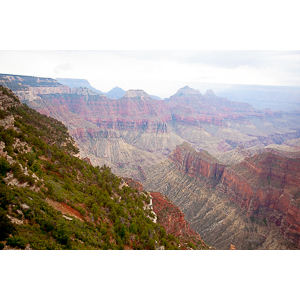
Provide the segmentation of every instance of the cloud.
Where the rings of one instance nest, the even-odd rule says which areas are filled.
[[[211,51],[179,50],[172,51],[166,50],[156,50],[154,51],[104,51],[122,59],[130,59],[144,61],[155,61],[159,62],[164,61],[171,61],[176,63],[194,65],[207,65],[222,68],[233,69],[245,66],[260,68],[271,66],[275,64],[278,66],[280,62],[284,63],[280,66],[284,68],[285,64],[292,65],[296,68],[300,67],[299,63],[300,51],[259,51],[261,50],[253,51],[242,50],[230,51],[232,50],[225,51],[215,50]]]
[[[68,63],[63,63],[65,64],[60,64],[56,66],[53,70],[56,74],[60,74],[65,72],[66,71],[73,71],[73,69],[72,65]]]

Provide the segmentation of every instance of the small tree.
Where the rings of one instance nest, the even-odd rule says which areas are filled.
[[[4,176],[2,177],[6,176],[6,173],[10,170],[10,166],[6,159],[3,157],[1,157],[0,160],[0,176]]]

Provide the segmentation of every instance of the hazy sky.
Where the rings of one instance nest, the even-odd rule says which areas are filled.
[[[0,52],[0,73],[4,73],[59,78],[80,78],[89,80],[92,86],[104,92],[108,91],[116,85],[126,90],[131,89],[142,89],[149,93],[163,97],[167,97],[173,94],[181,87],[187,84],[196,86],[198,82],[205,82],[237,84],[284,85],[300,85],[300,51],[166,51],[73,51],[1,51]]]
[[[33,0],[23,1],[3,1],[1,8],[3,12],[0,19],[1,28],[0,59],[0,73],[6,73],[50,77],[84,78],[90,81],[91,85],[104,92],[116,86],[126,89],[144,89],[147,93],[167,98],[185,85],[197,88],[197,83],[202,82],[233,83],[271,85],[300,85],[300,51],[287,51],[288,49],[300,50],[299,28],[300,24],[297,1],[293,0],[285,0],[284,5],[279,1],[263,1],[213,0],[209,1],[189,0],[182,1],[166,0],[141,1],[137,0],[85,1],[68,1],[54,0],[50,3]],[[252,51],[271,49],[282,51]],[[86,51],[90,49],[98,49],[103,51]],[[229,51],[206,51],[212,49]],[[184,49],[198,49],[190,52]],[[172,51],[168,49],[176,49],[180,51]]]

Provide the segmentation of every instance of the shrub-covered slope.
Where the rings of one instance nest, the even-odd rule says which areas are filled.
[[[89,163],[76,157],[78,150],[73,140],[69,135],[66,127],[60,122],[39,113],[21,104],[11,91],[0,86],[0,220],[0,248],[10,249],[14,248],[19,249],[179,249],[186,246],[179,244],[179,240],[171,234],[167,234],[165,229],[159,224],[154,222],[155,218],[148,193],[131,188],[120,178],[114,175],[107,166],[94,167]]]

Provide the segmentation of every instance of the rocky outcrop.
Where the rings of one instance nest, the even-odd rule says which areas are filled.
[[[172,234],[177,237],[182,237],[193,236],[198,237],[199,241],[201,239],[199,234],[192,230],[189,223],[185,219],[184,213],[172,202],[167,197],[160,193],[156,192],[152,192],[150,193],[153,198],[153,208],[155,213],[157,214],[159,223],[163,225],[166,230],[166,232]]]
[[[163,226],[167,234],[171,234],[180,239],[181,245],[181,249],[191,249],[187,241],[191,239],[196,246],[197,244],[197,248],[206,249],[212,249],[201,238],[199,234],[192,230],[190,224],[185,220],[185,216],[181,209],[177,206],[164,195],[160,193],[156,192],[150,192],[151,204],[153,211],[157,217],[157,222]],[[125,183],[141,192],[145,189],[140,182],[136,181],[131,178],[123,178]]]
[[[205,151],[200,152],[196,152],[188,143],[184,143],[179,146],[169,155],[169,159],[173,161],[181,172],[183,172],[192,177],[197,178],[200,180],[204,180],[208,186],[215,186],[219,181],[224,171],[225,165],[221,164],[214,158]]]
[[[2,85],[0,85],[0,110],[4,111],[11,107],[20,105],[20,101],[13,93],[10,89],[5,87]]]
[[[173,96],[178,97],[186,95],[201,95],[200,91],[195,89],[190,88],[189,86],[186,86],[178,90],[176,94]]]
[[[86,162],[90,165],[92,165],[91,161],[88,157],[84,157],[82,160]]]
[[[14,121],[15,121],[13,116],[11,115],[9,115],[2,119],[0,119],[0,126],[3,126],[5,130],[9,129],[14,127]]]
[[[131,178],[123,178],[123,179],[126,183],[127,184],[131,187],[138,190],[138,191],[142,192],[144,189],[143,185],[138,181],[134,180]]]

